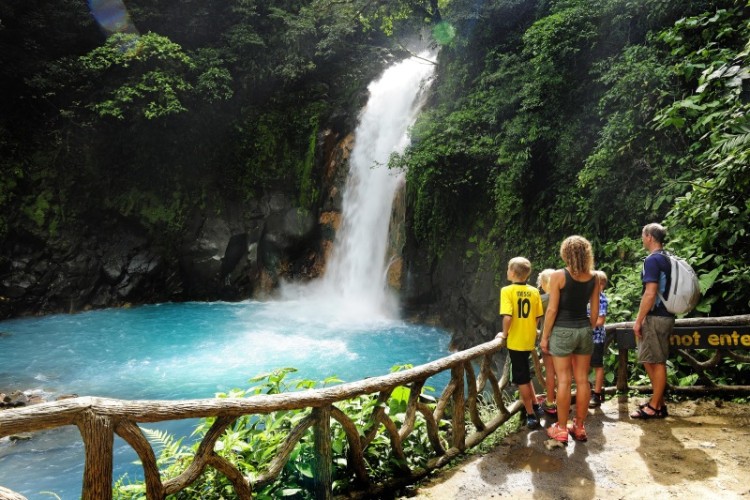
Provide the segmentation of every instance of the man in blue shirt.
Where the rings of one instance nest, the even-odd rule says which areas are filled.
[[[664,305],[658,297],[661,282],[664,290],[668,290],[671,276],[671,268],[669,258],[663,254],[663,244],[666,237],[666,230],[660,224],[652,223],[643,227],[642,234],[643,247],[650,253],[644,261],[642,275],[643,291],[638,313],[634,327],[634,333],[639,340],[638,357],[651,381],[653,390],[651,398],[648,402],[638,407],[630,416],[635,419],[665,418],[668,414],[664,400],[667,378],[666,362],[669,354],[669,339],[675,323],[675,316],[667,311]]]

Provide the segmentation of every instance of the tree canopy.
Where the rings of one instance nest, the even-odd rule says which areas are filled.
[[[414,144],[397,162],[408,170],[416,236],[439,253],[447,241],[456,237],[484,241],[484,252],[530,255],[537,268],[556,265],[556,243],[571,233],[587,235],[597,246],[597,265],[622,280],[620,317],[629,318],[641,289],[637,276],[640,227],[651,221],[664,222],[671,234],[670,247],[696,265],[705,291],[712,290],[698,310],[713,314],[743,313],[749,302],[742,290],[747,276],[747,176],[748,16],[750,9],[741,2],[648,2],[567,0],[537,3],[531,10],[527,2],[486,2],[478,15],[486,29],[442,50],[441,81],[435,106],[421,117],[413,132]],[[514,30],[505,26],[506,19],[514,19]]]
[[[391,163],[407,170],[411,235],[437,259],[451,240],[471,241],[498,264],[509,253],[528,255],[539,266],[554,265],[558,240],[577,232],[595,241],[599,265],[620,282],[625,317],[637,293],[638,231],[646,222],[663,221],[672,234],[671,246],[695,263],[708,294],[699,311],[708,314],[740,313],[748,304],[748,144],[748,51],[750,7],[742,1],[622,0],[342,0],[268,1],[246,0],[130,1],[111,12],[97,11],[99,3],[27,1],[0,5],[0,77],[7,96],[0,104],[0,235],[47,237],[91,213],[102,211],[134,219],[157,234],[178,234],[189,210],[221,198],[252,199],[273,188],[296,192],[300,205],[316,211],[320,206],[311,169],[319,132],[326,127],[353,128],[367,83],[392,59],[405,56],[417,37],[440,48],[437,81],[428,107],[412,131],[413,146]]]

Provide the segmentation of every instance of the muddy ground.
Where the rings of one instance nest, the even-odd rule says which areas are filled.
[[[644,421],[630,419],[629,414],[637,403],[646,400],[622,397],[607,400],[601,408],[590,411],[586,424],[589,440],[584,443],[572,441],[566,448],[548,449],[544,444],[548,440],[544,429],[530,431],[523,429],[505,439],[503,443],[484,455],[471,457],[457,467],[440,473],[422,484],[411,499],[490,499],[505,498],[526,499],[673,499],[681,498],[734,499],[750,499],[750,406],[712,400],[690,401],[667,404],[670,414],[668,418]]]

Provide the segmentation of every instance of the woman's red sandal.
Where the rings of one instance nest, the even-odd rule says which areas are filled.
[[[555,423],[547,429],[547,433],[548,437],[564,444],[568,444],[568,432],[566,428],[562,428],[557,424],[559,423]]]

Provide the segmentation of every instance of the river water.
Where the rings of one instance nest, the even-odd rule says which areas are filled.
[[[175,399],[206,398],[233,388],[248,388],[252,377],[278,368],[293,367],[299,371],[288,376],[288,380],[305,379],[320,381],[333,375],[347,382],[385,374],[396,364],[421,364],[448,355],[449,336],[440,329],[392,320],[337,321],[323,310],[297,301],[165,304],[127,309],[116,309],[0,322],[0,351],[4,360],[0,368],[0,390],[21,389],[49,398],[72,393],[124,399]],[[40,492],[51,491],[63,499],[79,498],[83,466],[83,445],[76,427],[34,433],[31,440],[11,442],[8,438],[0,439],[0,484],[31,498],[51,498]],[[116,441],[115,478],[128,472],[130,478],[142,477],[140,466],[131,464],[138,457],[119,437]],[[188,436],[196,421],[178,421],[143,425],[148,428],[165,430]]]

